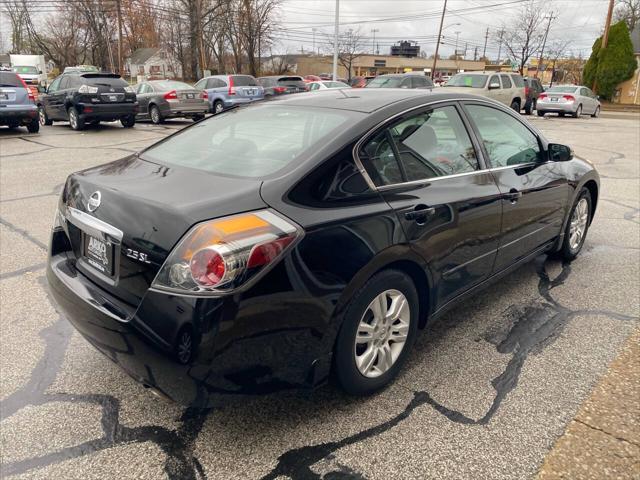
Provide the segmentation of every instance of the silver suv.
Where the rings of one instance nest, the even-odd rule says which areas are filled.
[[[464,72],[455,75],[443,86],[447,91],[474,94],[488,97],[498,101],[512,108],[518,112],[523,108],[526,101],[525,86],[524,81],[522,76],[518,74],[499,72],[494,73],[488,72]]]

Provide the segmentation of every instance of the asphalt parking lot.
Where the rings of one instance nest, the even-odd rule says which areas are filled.
[[[0,477],[62,479],[259,479],[354,479],[465,478],[517,479],[534,477],[554,444],[626,340],[639,327],[640,277],[640,129],[637,114],[607,113],[599,118],[529,118],[551,140],[573,146],[576,154],[595,163],[603,180],[598,210],[581,256],[568,266],[542,256],[454,310],[423,332],[403,373],[394,385],[372,398],[350,399],[329,385],[309,395],[290,393],[255,398],[220,409],[197,411],[164,402],[134,382],[89,345],[59,315],[48,298],[44,270],[49,231],[60,187],[70,172],[114,160],[135,151],[190,123],[176,120],[160,126],[140,124],[128,131],[114,123],[74,133],[64,123],[42,128],[38,135],[0,129],[0,439],[2,446]]]

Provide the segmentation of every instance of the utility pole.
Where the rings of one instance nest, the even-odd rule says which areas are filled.
[[[459,31],[457,31],[453,33],[457,34],[456,35],[456,40],[455,45],[454,56],[456,59],[457,61],[458,55],[458,42],[459,36],[461,32]]]
[[[122,35],[123,37],[122,28],[122,19],[121,0],[117,0],[117,12],[118,34],[118,72],[120,76],[123,76],[123,62]]]
[[[485,37],[485,39],[483,51],[483,58],[486,58],[486,52],[487,44],[489,36],[489,29],[487,26]]]
[[[465,42],[465,46],[464,50],[463,59],[466,59],[466,57],[468,46],[468,42]]]
[[[500,65],[501,55],[501,50],[504,32],[504,29],[501,29],[499,33],[499,47],[497,60],[497,64]]]
[[[474,61],[477,61],[478,50],[478,46],[475,46],[474,55]]]
[[[313,53],[315,56],[316,52],[316,34],[317,28],[313,27],[312,29],[313,35]]]
[[[379,29],[372,29],[371,31],[373,35],[372,49],[372,53],[375,54],[375,37],[376,33],[380,31]]]
[[[431,76],[432,80],[435,79],[436,69],[439,47],[441,39],[441,35],[446,11],[447,0],[444,0],[444,4],[440,23],[435,51],[432,68]]]
[[[335,20],[334,43],[334,49],[333,66],[333,70],[332,75],[333,81],[337,81],[338,54],[338,50],[339,48],[338,44],[339,32],[339,0],[336,0],[335,9]]]
[[[601,49],[605,49],[608,44],[608,39],[612,16],[614,5],[614,0],[610,0],[607,15],[604,32],[602,42]],[[594,75],[594,80],[592,88],[593,92],[597,94],[597,81]]]
[[[543,56],[550,27],[551,23],[554,18],[557,18],[557,16],[554,17],[553,12],[548,15],[550,16],[544,18],[548,18],[549,21],[544,35],[542,47],[540,53],[538,64],[536,71],[535,78],[538,78],[538,75],[542,67]]]

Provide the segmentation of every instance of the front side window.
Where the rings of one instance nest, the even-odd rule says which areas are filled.
[[[48,89],[49,94],[50,93],[53,93],[57,91],[58,90],[61,79],[61,77],[58,77],[51,83]]]
[[[496,168],[529,163],[542,160],[542,154],[537,137],[521,122],[506,112],[491,107],[476,105],[467,105],[466,108],[475,125],[490,159],[492,167]]]
[[[344,129],[344,125],[364,115],[354,112],[316,108],[291,107],[265,104],[245,109],[232,110],[213,116],[186,129],[149,148],[142,153],[142,157],[152,161],[196,169],[217,174],[248,178],[263,178],[301,160]]]
[[[364,163],[374,182],[378,186],[472,172],[478,170],[479,166],[476,154],[465,127],[455,107],[447,106],[417,114],[403,120],[384,130],[366,144],[361,153]]]

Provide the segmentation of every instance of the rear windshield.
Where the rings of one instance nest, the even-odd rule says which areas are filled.
[[[256,86],[258,85],[254,77],[246,75],[236,75],[231,77],[233,81],[234,86]]]
[[[277,83],[280,85],[289,86],[294,86],[305,85],[305,84],[304,80],[300,77],[281,77],[283,78],[279,78]]]
[[[84,84],[94,86],[124,87],[128,86],[127,82],[121,78],[107,77],[97,77],[77,77],[81,79],[81,83]]]
[[[157,81],[151,82],[154,88],[158,91],[183,90],[191,90],[195,88],[190,85],[183,82],[174,81],[168,80],[161,81]]]
[[[354,113],[340,110],[274,105],[257,105],[252,107],[233,110],[217,115],[188,128],[143,152],[141,157],[151,161],[192,168],[217,174],[249,178],[261,178],[274,173],[295,162],[305,154],[312,152],[343,129],[341,128]]]
[[[389,77],[382,76],[375,78],[368,82],[367,88],[395,88],[400,86],[405,77]]]
[[[38,69],[34,66],[13,66],[13,71],[19,74],[37,74],[39,73]]]
[[[575,93],[577,87],[573,86],[553,86],[555,87],[551,87],[546,90],[547,93]]]
[[[0,71],[0,87],[14,87],[25,88],[21,81],[15,73],[3,71]]]
[[[449,86],[457,87],[484,88],[488,77],[487,75],[474,75],[456,74],[447,81],[444,87],[451,87]]]

